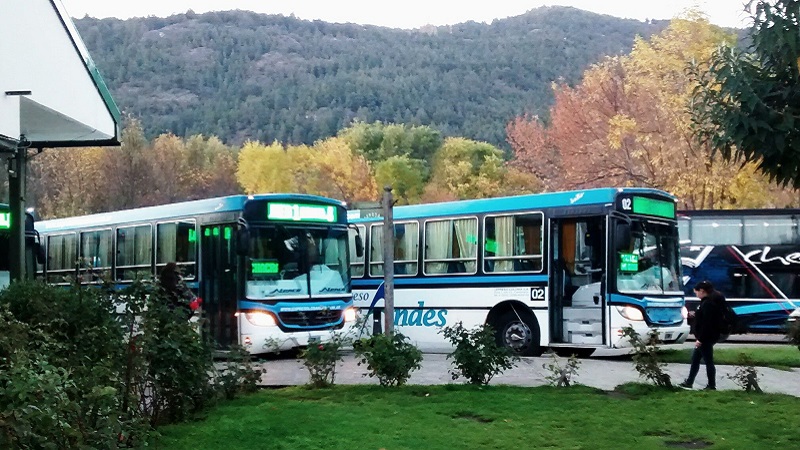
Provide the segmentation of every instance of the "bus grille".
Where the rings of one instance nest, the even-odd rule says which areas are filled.
[[[673,325],[681,323],[684,320],[680,308],[674,308],[654,307],[652,308],[647,308],[646,311],[648,317],[651,322],[656,325]]]
[[[288,326],[298,327],[309,327],[311,328],[334,324],[341,321],[342,315],[342,310],[318,310],[314,311],[306,311],[284,312],[279,313],[279,318],[282,323]]]

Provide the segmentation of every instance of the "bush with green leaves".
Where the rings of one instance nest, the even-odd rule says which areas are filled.
[[[34,448],[41,447],[64,448],[85,447],[106,448],[115,446],[126,423],[119,413],[120,373],[119,369],[122,358],[122,331],[113,314],[113,303],[102,289],[60,289],[37,283],[14,283],[0,294],[0,386],[0,448]],[[131,421],[132,429],[137,426]]]
[[[556,353],[552,351],[550,355],[551,357],[550,362],[541,366],[549,372],[545,378],[549,383],[550,385],[558,387],[570,387],[574,378],[578,373],[578,369],[580,365],[580,360],[574,354],[566,360],[566,364],[562,365]]]
[[[737,365],[733,374],[729,374],[727,377],[747,392],[753,391],[759,393],[763,392],[762,391],[758,383],[758,371],[755,366],[755,364],[751,357],[744,353],[740,353],[738,357]]]
[[[237,345],[231,348],[227,355],[227,358],[224,364],[218,371],[216,375],[216,381],[217,387],[221,394],[227,399],[233,399],[239,394],[251,393],[256,391],[263,375],[267,370],[263,368],[256,368],[253,364],[252,356],[244,347]]]
[[[366,364],[369,371],[369,376],[378,378],[380,385],[385,386],[400,386],[405,384],[409,378],[412,371],[420,369],[422,358],[422,352],[401,333],[396,332],[392,335],[378,334],[358,340],[358,345],[354,345],[356,357],[360,358],[359,365]]]
[[[161,424],[186,419],[217,399],[214,382],[213,345],[176,311],[169,308],[164,293],[151,283],[137,282],[125,290],[117,291],[108,284],[88,286],[55,287],[36,282],[15,282],[0,293],[0,437],[0,448],[107,448],[144,445],[154,427]],[[251,386],[254,382],[241,372],[238,383]]]
[[[652,382],[658,386],[672,388],[671,377],[664,370],[665,364],[661,359],[659,355],[659,346],[660,342],[658,331],[654,330],[650,330],[646,339],[642,339],[640,335],[631,327],[629,326],[622,329],[623,333],[623,337],[627,338],[633,347],[633,360],[636,370],[640,376]]]
[[[786,335],[788,340],[791,345],[796,345],[800,351],[800,318],[787,323],[786,331]]]
[[[465,329],[460,321],[453,326],[445,327],[439,332],[454,346],[454,351],[446,357],[452,359],[456,369],[449,371],[453,380],[463,377],[471,384],[487,385],[494,376],[514,367],[519,358],[506,347],[498,345],[495,336],[495,332],[491,325],[486,324],[470,329]]]
[[[301,353],[301,357],[304,365],[309,372],[310,378],[309,385],[314,388],[328,387],[334,384],[337,364],[343,360],[343,348],[351,344],[352,339],[340,333],[333,333],[332,337],[327,341],[323,343],[310,343]]]

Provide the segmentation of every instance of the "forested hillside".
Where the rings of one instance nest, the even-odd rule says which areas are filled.
[[[170,131],[181,137],[195,134],[214,135],[234,146],[250,139],[264,142],[309,143],[335,134],[354,120],[430,125],[442,131],[445,136],[462,136],[505,146],[505,124],[523,112],[545,114],[552,101],[551,82],[561,79],[574,84],[587,66],[605,56],[629,52],[636,34],[646,37],[663,29],[667,23],[650,24],[561,7],[546,7],[515,17],[484,24],[471,22],[452,26],[405,30],[350,24],[338,24],[238,11],[201,14],[188,13],[167,18],[138,18],[129,20],[81,18],[75,23],[122,111],[140,119],[148,138]]]

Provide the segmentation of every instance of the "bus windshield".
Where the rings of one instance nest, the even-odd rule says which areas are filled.
[[[350,284],[347,253],[348,235],[345,229],[268,226],[252,228],[246,289],[247,298],[255,300],[265,300],[288,296],[342,295],[349,292]]]
[[[627,293],[664,294],[682,295],[683,289],[680,273],[679,240],[676,227],[665,224],[634,220],[632,224],[631,240],[628,248],[618,252],[616,260],[617,291]]]

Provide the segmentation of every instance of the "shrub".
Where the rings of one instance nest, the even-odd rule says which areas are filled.
[[[369,371],[369,377],[377,377],[381,386],[399,386],[405,384],[413,370],[419,370],[422,359],[422,353],[418,348],[408,341],[406,337],[400,333],[396,333],[390,337],[380,333],[367,338],[362,338],[355,347],[355,353],[360,359],[359,365],[366,364]]]
[[[453,360],[456,370],[449,370],[453,380],[463,377],[471,384],[486,385],[496,375],[506,370],[514,367],[519,357],[513,354],[508,348],[497,345],[494,329],[490,325],[485,324],[470,330],[464,328],[460,321],[451,327],[445,327],[440,331],[444,336],[456,349],[446,357]]]
[[[0,448],[108,448],[144,444],[153,426],[186,418],[216,399],[210,375],[214,372],[211,343],[200,335],[189,322],[167,307],[166,299],[149,283],[135,283],[128,289],[117,291],[106,285],[55,287],[36,282],[14,282],[0,294]]]
[[[310,375],[310,386],[316,388],[325,387],[335,384],[336,365],[343,360],[342,352],[342,348],[350,344],[350,339],[338,333],[334,333],[330,340],[324,343],[309,344],[301,353],[301,358]]]
[[[658,345],[660,342],[657,330],[650,330],[647,339],[643,340],[631,326],[623,328],[623,337],[627,337],[633,348],[633,360],[636,370],[640,376],[651,381],[658,386],[672,388],[670,376],[662,368],[666,365],[661,360],[658,353],[659,349]]]
[[[183,420],[214,401],[214,393],[211,375],[213,371],[213,344],[198,333],[179,309],[171,310],[168,306],[168,301],[160,291],[152,291],[148,297],[147,310],[142,319],[142,335],[137,337],[136,342],[140,347],[141,355],[145,363],[138,387],[140,405],[153,426]]]
[[[63,448],[86,447],[107,448],[115,445],[126,423],[120,416],[120,372],[122,332],[112,313],[113,307],[110,299],[102,289],[59,289],[39,283],[14,283],[0,294],[0,406],[0,448],[48,447]]]
[[[800,318],[787,323],[786,331],[787,331],[786,335],[788,340],[791,345],[796,345],[800,351]]]
[[[573,379],[578,374],[578,370],[580,363],[576,355],[570,356],[564,366],[561,365],[555,352],[551,352],[551,361],[542,365],[544,369],[548,370],[549,375],[544,378],[548,380],[550,385],[558,387],[570,387]]]
[[[217,388],[226,399],[232,399],[241,393],[251,393],[256,391],[261,380],[262,375],[267,371],[262,368],[255,368],[252,362],[252,358],[248,351],[243,347],[238,345],[231,348],[224,366],[218,372],[216,378]]]
[[[753,391],[761,393],[762,391],[758,383],[758,372],[752,359],[746,353],[741,353],[738,357],[737,366],[733,374],[728,375],[728,378],[734,381],[739,386],[748,392]]]

